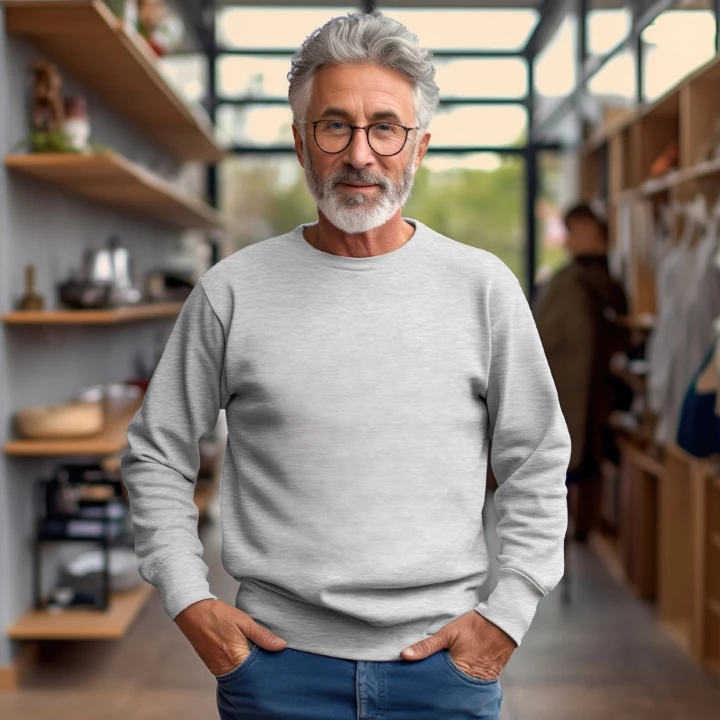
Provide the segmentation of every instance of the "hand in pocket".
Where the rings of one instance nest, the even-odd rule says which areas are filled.
[[[272,651],[278,651],[286,646],[287,642],[256,622],[246,613],[228,604],[216,599],[206,599],[193,604],[176,616],[175,622],[193,646],[195,650],[213,675],[222,675],[231,671],[243,663],[250,653],[246,637],[263,648]]]

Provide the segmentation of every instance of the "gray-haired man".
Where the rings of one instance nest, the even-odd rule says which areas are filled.
[[[160,589],[166,609],[217,680],[217,701],[222,720],[354,719],[498,718],[502,701],[499,675],[531,623],[538,603],[563,576],[563,542],[567,525],[566,484],[570,441],[551,374],[524,293],[512,272],[494,254],[458,243],[401,214],[430,139],[427,129],[439,98],[431,59],[405,27],[377,13],[335,18],[306,40],[292,61],[289,97],[294,117],[295,148],[318,209],[318,221],[239,250],[205,273],[183,307],[140,409],[131,423],[122,467],[132,507],[141,575]],[[198,441],[214,428],[220,408],[227,412],[228,439],[220,493],[224,568],[241,583],[234,607],[220,601],[209,590],[192,493],[199,465]],[[477,594],[490,572],[482,519],[488,459],[498,482],[496,497],[501,545],[497,586],[485,602]]]

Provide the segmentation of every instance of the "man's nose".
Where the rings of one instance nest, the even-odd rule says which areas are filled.
[[[362,129],[356,129],[352,131],[352,135],[350,143],[346,149],[343,158],[346,163],[358,168],[366,167],[369,164],[374,161],[374,154],[369,144],[366,131]]]

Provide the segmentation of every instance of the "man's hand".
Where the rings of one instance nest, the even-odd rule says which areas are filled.
[[[207,599],[192,604],[176,616],[175,622],[193,646],[195,650],[213,675],[219,675],[229,672],[246,660],[250,651],[246,641],[247,636],[256,644],[270,651],[278,651],[286,646],[287,642],[254,621],[250,615],[224,602],[214,599]]]
[[[423,659],[445,648],[449,649],[451,658],[462,671],[471,676],[481,679],[494,680],[498,678],[517,646],[514,640],[502,630],[474,610],[455,619],[431,636],[403,650],[401,654],[403,659],[412,660]]]

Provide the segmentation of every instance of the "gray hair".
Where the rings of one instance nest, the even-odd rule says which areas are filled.
[[[303,119],[309,105],[314,76],[321,67],[328,64],[374,64],[396,70],[412,83],[416,118],[416,122],[422,133],[426,130],[438,105],[439,89],[434,80],[435,73],[431,52],[419,46],[417,36],[407,30],[405,26],[376,10],[370,13],[354,13],[333,18],[311,34],[291,59],[291,70],[287,76],[290,84],[288,97],[295,123]],[[304,130],[304,124],[300,124],[300,129]]]

